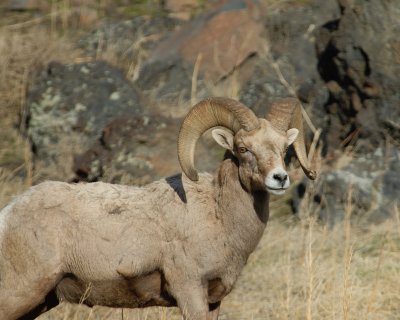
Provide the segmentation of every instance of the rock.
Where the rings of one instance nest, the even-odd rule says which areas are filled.
[[[9,10],[16,11],[26,11],[39,10],[43,11],[49,9],[49,5],[48,1],[44,0],[9,0],[8,7]]]
[[[267,39],[268,49],[258,60],[256,70],[252,78],[245,84],[240,92],[241,101],[250,106],[260,115],[266,113],[266,107],[274,98],[290,96],[294,94],[299,97],[310,114],[311,119],[317,127],[325,127],[325,111],[323,107],[328,98],[328,93],[323,81],[318,73],[318,61],[315,51],[315,40],[317,28],[327,21],[338,17],[340,13],[336,1],[311,0],[305,5],[290,5],[267,11],[265,15],[265,29],[263,33]]]
[[[91,27],[96,24],[99,19],[99,16],[98,11],[92,8],[88,7],[79,7],[81,8],[77,9],[77,13],[78,17],[77,16],[78,25],[82,27]]]
[[[137,80],[138,86],[144,90],[151,90],[159,102],[173,106],[179,101],[188,101],[191,96],[191,83],[194,67],[197,60],[199,71],[197,86],[199,99],[211,94],[210,88],[223,79],[227,77],[238,68],[251,56],[259,52],[264,43],[260,35],[263,26],[258,18],[257,5],[255,1],[233,0],[229,1],[181,26],[178,30],[157,45],[149,58],[144,64]]]
[[[244,86],[240,92],[240,101],[251,108],[259,117],[264,116],[267,111],[267,106],[277,97],[283,97],[287,96],[287,89],[278,79],[272,66],[263,62],[262,59],[257,59],[257,63],[260,67],[255,70],[254,75]]]
[[[98,4],[97,0],[69,0],[68,2],[71,7],[89,7],[94,8],[99,5]]]
[[[363,151],[371,152],[379,145],[383,135],[389,132],[395,140],[400,138],[400,125],[396,119],[400,119],[400,110],[398,106],[400,82],[398,75],[400,71],[400,44],[398,35],[400,31],[400,1],[374,0],[368,1],[358,0],[340,1],[341,9],[341,16],[337,19],[329,21],[320,29],[317,39],[317,50],[319,58],[319,71],[325,82],[335,82],[342,90],[330,91],[330,97],[326,104],[328,111],[333,104],[340,115],[340,126],[333,127],[328,129],[328,134],[337,136],[339,131],[339,139],[330,139],[330,147],[335,150],[345,140],[356,132],[362,141]],[[329,119],[336,118],[338,114],[329,112]],[[394,127],[390,125],[390,119],[394,120]]]
[[[347,164],[340,168],[327,171],[322,173],[315,187],[314,195],[310,206],[314,208],[320,208],[317,210],[320,220],[332,226],[339,221],[343,220],[347,210],[352,209],[352,218],[365,223],[379,223],[394,215],[395,208],[399,208],[400,188],[400,150],[396,148],[385,152],[380,148],[377,148],[374,153],[365,155],[354,159]],[[293,202],[296,213],[297,212],[309,182],[305,178],[302,183],[297,187]]]
[[[103,128],[102,134],[89,149],[75,157],[74,168],[76,175],[76,180],[82,181],[96,181],[101,180],[116,183],[126,183],[142,185],[158,178],[178,172],[179,168],[176,153],[176,139],[179,127],[176,121],[157,116],[139,116],[119,117],[114,119]]]
[[[195,0],[166,0],[164,6],[165,9],[168,13],[170,17],[185,20],[189,20],[190,18],[194,12],[199,6],[199,1]]]
[[[190,26],[193,28],[184,28],[171,39],[168,39],[168,44],[163,42],[155,52],[153,58],[156,59],[161,59],[165,52],[177,50],[182,58],[194,65],[198,56],[201,55],[202,59],[200,66],[200,71],[204,73],[207,79],[215,83],[230,74],[233,70],[239,66],[251,55],[259,52],[260,46],[263,42],[260,37],[262,25],[257,20],[257,7],[255,3],[237,0],[228,2],[213,12],[209,14],[201,21],[196,21]],[[199,29],[199,22],[202,24]]]
[[[103,55],[113,56],[116,64],[125,67],[130,65],[135,66],[136,73],[132,74],[135,78],[143,59],[146,59],[158,41],[169,31],[174,29],[178,23],[176,20],[161,16],[151,17],[139,16],[129,20],[121,21],[117,22],[113,21],[106,21],[79,40],[79,47],[83,49],[88,55],[97,58]]]
[[[37,165],[43,167],[43,174],[48,178],[54,179],[69,180],[73,177],[72,164],[74,154],[78,154],[93,144],[101,135],[103,127],[114,118],[141,114],[144,110],[140,102],[139,95],[136,89],[125,77],[121,71],[103,62],[88,63],[65,65],[54,63],[36,77],[27,97],[27,102],[29,113],[28,134],[31,139]]]
[[[179,128],[181,121],[156,115],[150,116],[140,115],[115,119],[104,128],[101,136],[89,149],[75,157],[74,168],[76,175],[75,181],[96,181],[100,180],[109,182],[136,185],[143,185],[152,181],[181,172],[177,155],[177,140]],[[222,159],[223,151],[219,148],[208,138],[200,141],[196,154],[196,159],[201,159],[199,166],[199,171],[214,171],[217,167],[217,163]]]
[[[234,83],[234,93],[259,116],[264,116],[271,101],[278,97],[297,95],[316,126],[323,128],[324,154],[336,155],[344,145],[358,143],[353,160],[322,172],[311,201],[307,204],[303,199],[305,191],[314,184],[304,181],[297,187],[293,202],[294,210],[298,212],[300,206],[309,205],[318,212],[320,219],[331,226],[344,217],[350,200],[353,210],[352,218],[368,223],[377,223],[392,215],[399,204],[400,152],[397,147],[387,151],[382,148],[383,135],[396,146],[400,139],[399,76],[399,2],[394,0],[346,1],[329,0],[289,1],[275,7],[259,1],[226,0],[217,2],[210,11],[185,22],[163,16],[139,17],[120,22],[106,22],[80,40],[79,45],[91,61],[105,57],[114,64],[126,68],[124,73],[103,61],[66,65],[53,63],[34,78],[27,97],[29,113],[27,131],[33,145],[35,172],[41,173],[37,180],[50,179],[73,181],[102,181],[135,185],[140,185],[181,172],[177,158],[176,141],[181,120],[188,110],[194,69],[198,67],[196,100],[211,95],[229,95],[219,89],[225,84]],[[196,161],[199,171],[215,171],[224,153],[207,134],[197,150]],[[93,8],[89,0],[83,8]],[[183,9],[175,2],[177,12]],[[165,5],[173,5],[173,1],[165,1]],[[89,16],[87,24],[96,19]],[[127,81],[126,74],[135,82]]]
[[[143,185],[160,178],[165,177],[181,172],[177,157],[177,138],[181,120],[172,119],[157,115],[147,116],[140,115],[114,119],[104,127],[102,135],[89,149],[75,157],[74,163],[75,181],[96,181],[100,180],[109,182],[136,185]],[[199,146],[196,153],[199,171],[214,171],[222,158],[223,152],[207,135],[206,138],[199,141]]]

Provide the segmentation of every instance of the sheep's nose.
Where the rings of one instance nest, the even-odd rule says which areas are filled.
[[[288,175],[285,173],[277,173],[273,175],[273,179],[277,180],[282,186],[284,185],[288,178]]]

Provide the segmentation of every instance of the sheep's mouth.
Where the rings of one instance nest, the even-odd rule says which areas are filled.
[[[267,191],[273,194],[277,195],[281,195],[285,193],[288,188],[276,188],[268,187],[267,185]]]

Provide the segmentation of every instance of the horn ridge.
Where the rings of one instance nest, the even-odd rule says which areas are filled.
[[[299,100],[295,98],[282,98],[276,100],[271,104],[270,109],[266,116],[266,118],[276,130],[284,133],[291,128],[295,128],[299,130],[299,135],[293,144],[297,157],[304,172],[309,179],[315,180],[317,176],[316,171],[312,169],[308,161],[305,146],[304,135],[303,120],[301,110],[301,105]]]
[[[248,131],[254,130],[259,127],[259,123],[258,119],[251,110],[241,103],[235,100],[229,98],[213,97],[201,101],[194,106],[185,117],[181,126],[178,137],[178,157],[182,170],[191,180],[198,181],[198,173],[194,166],[194,154],[197,141],[204,132],[209,129],[218,126],[222,126],[234,132],[235,133],[241,129]]]

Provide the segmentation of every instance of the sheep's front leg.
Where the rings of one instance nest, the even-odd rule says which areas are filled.
[[[208,317],[209,315],[209,307],[208,303],[206,299],[205,291],[201,281],[188,280],[188,281],[176,283],[172,282],[170,290],[172,294],[176,300],[185,320],[204,320],[213,319]]]

